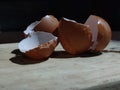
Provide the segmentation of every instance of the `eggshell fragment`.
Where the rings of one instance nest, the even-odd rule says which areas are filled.
[[[85,52],[89,49],[91,45],[92,35],[90,29],[88,25],[80,24],[82,23],[77,23],[76,21],[67,19],[66,18],[62,18],[60,21],[59,27],[58,29],[59,35],[59,39],[63,47],[68,53],[73,54],[77,54]]]
[[[24,53],[25,53],[25,55],[31,58],[38,59],[43,59],[47,58],[51,55],[54,50],[55,46],[56,48],[57,42],[57,37],[56,37],[50,33],[44,32],[40,31],[42,32],[36,31],[38,32],[31,32],[29,36],[21,41],[18,45],[19,50]]]
[[[94,50],[96,48],[97,40],[98,32],[98,28],[97,24],[98,20],[93,17],[95,16],[91,15],[90,15],[87,20],[86,19],[85,25],[89,25],[90,29],[92,33],[92,43],[93,43],[90,47],[91,50]]]
[[[90,49],[94,51],[101,51],[107,46],[111,39],[112,33],[110,26],[107,21],[106,21],[102,18],[98,16],[92,15],[90,15],[86,22],[85,23],[85,24],[90,26],[90,29],[92,33],[92,40],[93,44]]]
[[[47,15],[43,17],[40,21],[40,23],[35,26],[34,30],[37,31],[43,31],[52,33],[57,29],[59,25],[59,21],[56,19],[58,18],[56,18],[52,15]]]
[[[28,36],[28,34],[34,31],[34,27],[38,24],[40,23],[40,21],[36,21],[32,23],[28,26],[27,26],[26,30],[24,30],[25,37],[26,36]]]

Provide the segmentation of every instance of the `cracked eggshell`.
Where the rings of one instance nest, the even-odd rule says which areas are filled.
[[[40,21],[40,23],[35,26],[34,30],[37,31],[43,31],[47,32],[54,33],[56,29],[57,29],[59,25],[59,21],[56,19],[58,18],[56,18],[52,15],[47,15],[43,17]]]
[[[30,24],[26,29],[27,30],[24,30],[25,37],[29,36],[27,35],[34,31],[42,31],[51,33],[55,35],[56,37],[58,32],[57,31],[59,25],[59,21],[56,19],[58,18],[56,18],[52,15],[47,15],[43,17],[42,17],[40,21],[36,21]]]
[[[97,51],[101,51],[107,46],[110,41],[112,36],[112,32],[110,26],[107,21],[100,17],[95,15],[90,15],[87,20],[85,24],[90,26],[90,29],[92,33],[92,37],[93,45],[91,46],[91,50],[95,51],[96,52]]]
[[[77,21],[66,19],[67,18],[62,18],[60,21],[59,27],[58,30],[59,35],[59,39],[63,47],[68,53],[73,54],[77,54],[86,52],[90,47],[91,45],[92,35],[90,29],[88,25],[81,24],[76,22]]]
[[[34,27],[40,23],[40,21],[36,21],[27,26],[26,30],[23,31],[23,32],[26,38],[31,32],[35,31],[34,30]]]
[[[42,32],[36,31],[38,32],[31,32],[31,34],[26,38],[21,41],[18,45],[19,50],[27,56],[31,58],[38,59],[43,59],[47,58],[51,55],[55,48],[57,44],[57,37],[56,37],[50,33],[44,32],[40,31]]]

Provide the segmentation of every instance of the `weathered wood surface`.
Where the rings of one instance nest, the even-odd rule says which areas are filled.
[[[17,47],[17,43],[5,44],[1,44],[0,47],[0,90],[119,90],[120,88],[119,83],[120,85],[120,52],[119,54],[120,48],[120,42],[118,41],[111,41],[107,48],[105,48],[111,52],[103,52],[100,54],[84,54],[75,56],[67,54],[62,48],[60,44],[57,47],[55,51],[51,56],[51,57],[46,60],[40,61],[39,62],[34,60],[32,60],[26,57],[22,54],[20,53]]]

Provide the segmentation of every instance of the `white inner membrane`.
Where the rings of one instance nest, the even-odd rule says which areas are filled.
[[[66,18],[62,18],[67,21],[75,22],[77,21]]]
[[[89,48],[93,50],[96,48],[97,43],[98,29],[98,21],[95,17],[94,15],[90,15],[85,23],[87,26],[88,24],[92,33],[92,41],[93,43],[91,47]]]
[[[44,32],[40,31],[42,32],[36,31],[38,32],[31,32],[28,37],[22,40],[18,45],[18,47],[21,52],[25,52],[35,48],[39,46],[40,45],[52,40],[56,40],[58,38],[56,37],[50,33]]]
[[[32,23],[26,28],[26,31],[25,29],[24,34],[28,35],[29,33],[33,31],[34,27],[40,23],[40,21],[36,21]]]

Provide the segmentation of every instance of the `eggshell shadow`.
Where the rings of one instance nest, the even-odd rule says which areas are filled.
[[[47,60],[48,60],[48,58],[39,60],[34,59],[27,57],[22,53],[18,50],[20,49],[16,49],[11,52],[11,53],[16,55],[8,60],[12,61],[11,62],[22,65],[27,65],[32,64],[41,63]]]
[[[50,57],[53,58],[62,58],[60,59],[65,58],[77,58],[75,57],[85,58],[97,56],[102,55],[102,52],[92,53],[94,52],[87,52],[80,54],[75,54],[77,55],[70,54],[65,51],[54,51]]]

